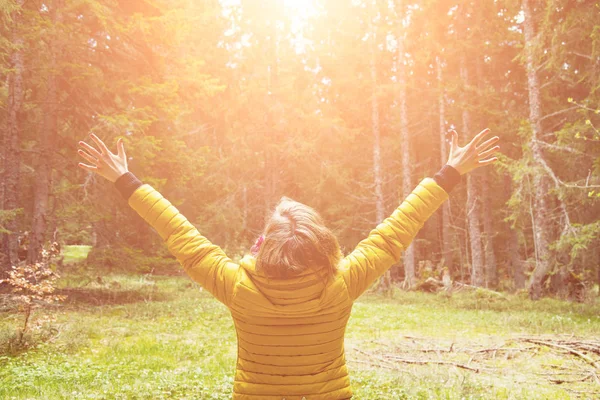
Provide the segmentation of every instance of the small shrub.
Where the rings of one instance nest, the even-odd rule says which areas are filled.
[[[56,287],[56,281],[59,276],[52,268],[51,263],[53,259],[59,256],[60,251],[58,243],[54,242],[46,249],[41,249],[41,261],[31,264],[13,266],[7,279],[0,280],[0,284],[5,283],[11,286],[14,294],[12,300],[18,304],[19,311],[23,313],[24,320],[15,337],[9,334],[5,335],[7,351],[12,352],[20,347],[25,348],[30,347],[34,341],[28,339],[30,335],[26,335],[31,325],[31,318],[32,312],[37,305],[51,304],[55,302],[64,300],[65,296],[54,294]],[[34,330],[38,332],[46,328],[47,324],[53,322],[53,317],[49,315],[44,315],[33,324]]]

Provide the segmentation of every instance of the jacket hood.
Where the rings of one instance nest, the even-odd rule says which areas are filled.
[[[256,270],[256,258],[251,255],[245,255],[240,262],[240,266],[245,271],[253,290],[259,293],[270,303],[276,308],[281,308],[294,309],[302,305],[302,309],[306,311],[310,308],[318,308],[325,294],[328,281],[326,273],[324,269],[308,269],[302,272],[287,278],[277,278],[269,277]]]

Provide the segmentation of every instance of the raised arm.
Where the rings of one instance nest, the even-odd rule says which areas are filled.
[[[79,143],[87,151],[79,150],[79,154],[94,165],[79,164],[82,168],[96,173],[115,183],[117,188],[133,209],[156,230],[166,243],[169,250],[181,264],[188,275],[216,297],[220,301],[226,305],[230,303],[239,266],[227,257],[220,247],[213,244],[207,239],[166,199],[157,191],[148,184],[144,184],[127,170],[127,161],[122,140],[118,142],[118,155],[111,153],[103,142],[93,134],[92,139],[96,142],[100,151],[84,142]]]
[[[452,139],[449,159],[447,164],[432,178],[428,177],[422,180],[393,213],[370,232],[369,236],[360,242],[352,252],[341,261],[340,272],[343,276],[351,298],[356,299],[369,288],[371,284],[394,264],[399,261],[402,252],[407,248],[428,219],[449,197],[449,193],[456,184],[460,182],[460,177],[470,171],[479,167],[497,161],[496,157],[485,159],[498,150],[498,146],[489,148],[500,139],[496,136],[481,144],[481,140],[490,131],[486,129],[478,134],[467,146],[461,148],[457,144],[457,133],[452,130]]]

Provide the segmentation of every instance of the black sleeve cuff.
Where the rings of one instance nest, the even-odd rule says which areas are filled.
[[[455,186],[461,181],[461,176],[459,172],[453,167],[447,164],[446,164],[434,175],[433,179],[449,194]]]
[[[125,200],[128,200],[131,195],[135,192],[135,190],[143,184],[135,175],[130,172],[127,172],[119,177],[115,182],[115,186]]]

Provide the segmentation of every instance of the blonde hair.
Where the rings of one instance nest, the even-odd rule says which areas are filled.
[[[319,214],[312,208],[284,196],[277,205],[265,228],[263,242],[256,257],[256,269],[271,277],[286,278],[310,269],[324,272],[327,277],[331,277],[335,272],[342,255],[340,247],[336,237],[324,224]]]

